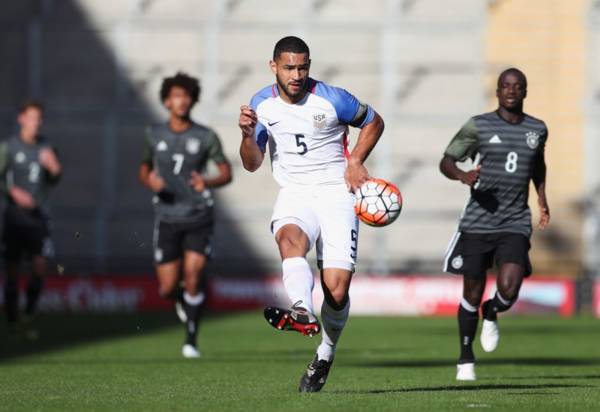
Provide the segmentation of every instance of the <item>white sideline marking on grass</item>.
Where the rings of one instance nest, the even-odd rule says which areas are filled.
[[[492,406],[488,404],[467,404],[466,407],[469,408],[489,408]]]

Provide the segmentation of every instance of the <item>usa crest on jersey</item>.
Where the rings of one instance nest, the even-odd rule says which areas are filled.
[[[324,114],[316,114],[314,115],[313,116],[313,124],[316,129],[322,129],[325,127],[326,123],[326,115]]]

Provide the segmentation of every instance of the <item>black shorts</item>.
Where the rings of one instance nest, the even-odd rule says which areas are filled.
[[[32,210],[27,210],[13,204],[9,204],[6,208],[4,216],[4,224],[2,238],[5,248],[5,260],[8,262],[18,262],[24,258],[30,258],[35,256],[54,257],[54,248],[50,237],[49,220],[45,214],[38,209]]]
[[[521,234],[511,233],[477,234],[457,232],[452,239],[445,257],[444,266],[444,271],[472,278],[478,278],[485,277],[488,271],[494,264],[498,267],[506,263],[516,263],[525,268],[525,277],[529,276],[532,271],[528,253],[530,248],[529,238]]]
[[[155,223],[154,238],[154,259],[157,264],[167,263],[176,260],[181,259],[185,250],[192,251],[210,257],[212,252],[213,224],[204,222],[196,223],[174,223],[157,220]]]

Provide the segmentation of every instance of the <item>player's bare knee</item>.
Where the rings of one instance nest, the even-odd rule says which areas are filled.
[[[166,281],[162,280],[161,282],[159,279],[159,295],[164,298],[168,298],[173,295],[177,287],[177,280],[173,281]]]
[[[193,271],[189,272],[186,272],[184,278],[185,289],[187,293],[193,295],[197,294],[199,287],[200,282],[199,275],[197,272]]]
[[[349,296],[348,295],[349,283],[338,279],[337,281],[333,282],[329,282],[329,285],[324,285],[324,297],[328,304],[335,310],[341,310],[345,306]]]
[[[481,303],[482,299],[482,293],[477,293],[477,290],[472,293],[463,295],[464,299],[471,305],[478,308]]]
[[[502,298],[506,301],[514,302],[518,298],[519,288],[520,285],[508,282],[498,286],[498,292]]]
[[[347,290],[343,289],[336,289],[325,295],[325,299],[328,305],[333,309],[337,311],[342,310],[345,306],[348,301],[349,296],[348,295]]]
[[[276,240],[278,244],[280,253],[282,258],[297,257],[305,255],[306,249],[304,242],[296,238],[287,235],[283,235]]]
[[[477,281],[469,279],[465,279],[463,286],[463,298],[471,305],[477,307],[481,304],[485,288],[485,281]]]
[[[176,284],[162,285],[163,284],[159,285],[159,295],[164,298],[168,297],[173,294]]]

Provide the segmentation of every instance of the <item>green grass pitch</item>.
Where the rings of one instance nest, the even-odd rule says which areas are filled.
[[[342,337],[328,383],[320,394],[301,394],[297,392],[298,382],[320,339],[304,337],[296,333],[277,331],[266,324],[259,312],[216,317],[207,320],[201,331],[202,360],[185,360],[179,357],[183,328],[174,321],[174,314],[117,315],[111,316],[46,316],[38,319],[42,336],[36,343],[3,336],[0,348],[0,410],[20,411],[49,410],[229,411],[324,411],[341,410],[397,411],[494,410],[505,411],[600,410],[600,320],[589,318],[562,319],[538,317],[505,317],[500,319],[501,339],[499,348],[492,354],[483,353],[477,340],[476,346],[478,382],[460,384],[454,380],[457,351],[456,320],[452,318],[375,318],[351,317]]]

